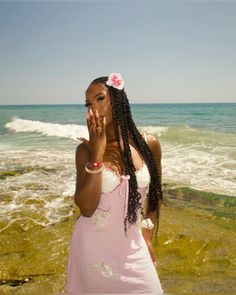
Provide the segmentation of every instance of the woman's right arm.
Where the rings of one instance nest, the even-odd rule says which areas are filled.
[[[102,162],[106,146],[106,117],[100,117],[97,110],[93,111],[90,108],[86,115],[87,117],[87,124],[89,135],[89,140],[84,138],[80,138],[81,141],[84,141],[77,147],[76,154],[76,187],[74,196],[74,200],[76,204],[80,209],[81,214],[86,217],[91,217],[95,211],[98,206],[100,199],[102,179],[102,174],[101,172],[94,174],[89,173],[85,171],[85,167],[88,162]]]
[[[76,150],[76,155],[75,159],[76,165],[76,187],[74,197],[75,204],[79,207],[81,214],[86,217],[91,217],[95,211],[99,203],[101,191],[102,177],[102,173],[94,174],[86,173],[85,168],[87,162],[102,162],[102,157],[97,155],[90,155],[89,151],[84,143],[81,143]]]

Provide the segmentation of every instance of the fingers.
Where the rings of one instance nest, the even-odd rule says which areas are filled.
[[[89,133],[89,135],[94,128],[94,126],[95,124],[94,125],[95,120],[94,122],[93,112],[91,110],[90,108],[86,114],[87,125]]]
[[[89,133],[94,132],[99,133],[99,134],[104,131],[105,123],[104,123],[105,121],[103,116],[99,116],[98,110],[96,110],[93,112],[90,108],[86,115],[87,117],[87,124],[89,131]]]
[[[90,127],[91,131],[95,131],[96,125],[95,117],[93,112],[90,108],[89,111],[90,123]]]
[[[98,112],[98,110],[96,110],[95,113],[95,121],[96,127],[101,127],[100,120]]]
[[[100,134],[102,131],[103,130],[101,124],[101,117],[100,117],[97,109],[95,112],[95,122],[96,126],[95,131]]]
[[[88,128],[89,134],[91,129],[91,125],[90,116],[88,112],[87,111],[86,116],[87,126]]]
[[[104,134],[106,130],[106,117],[103,117],[102,120],[101,124],[102,126],[102,133]]]

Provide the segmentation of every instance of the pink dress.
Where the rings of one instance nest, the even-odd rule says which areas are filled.
[[[74,228],[68,260],[65,292],[70,293],[144,293],[163,294],[163,292],[156,269],[153,263],[141,231],[141,213],[139,209],[139,219],[135,224],[127,228],[127,237],[125,234],[123,221],[127,211],[129,186],[128,183],[130,175],[120,176],[107,168],[102,169],[102,191],[98,207],[91,217],[85,217],[81,215],[77,220]],[[141,169],[136,172],[139,190],[142,196],[142,202],[144,202],[145,194],[147,190],[150,178],[146,164],[144,163]]]

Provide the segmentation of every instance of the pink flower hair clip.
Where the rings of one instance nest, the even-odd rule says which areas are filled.
[[[111,86],[117,89],[122,90],[124,87],[124,80],[122,78],[120,73],[113,73],[109,74],[109,75],[108,79],[106,83],[109,86]]]

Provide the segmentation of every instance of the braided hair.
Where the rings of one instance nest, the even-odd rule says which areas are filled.
[[[136,169],[133,163],[132,156],[129,144],[129,134],[147,165],[150,176],[150,182],[147,195],[147,201],[146,216],[153,212],[159,216],[159,212],[160,208],[159,203],[163,200],[161,182],[153,155],[148,145],[134,123],[132,116],[128,99],[124,89],[120,90],[106,84],[109,77],[105,76],[96,79],[91,82],[91,84],[101,83],[105,85],[108,89],[110,97],[112,109],[113,123],[115,137],[124,167],[125,175],[130,174],[129,186],[128,209],[124,221],[124,229],[127,234],[127,224],[132,224],[136,223],[138,217],[137,213],[140,208],[144,217],[144,213],[142,205],[140,201],[142,196],[138,191],[138,185],[135,172]],[[118,129],[120,127],[122,137],[124,145],[124,151],[121,147]]]

